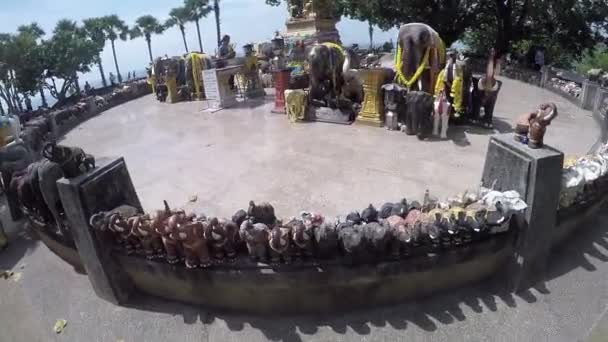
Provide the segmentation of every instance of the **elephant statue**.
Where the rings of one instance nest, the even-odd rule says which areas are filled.
[[[247,213],[249,218],[255,223],[262,223],[271,226],[275,224],[276,220],[275,212],[273,206],[266,202],[259,204],[261,205],[257,205],[252,201],[250,201],[248,211]]]
[[[289,121],[293,123],[299,122],[304,120],[306,111],[307,101],[307,95],[305,91],[300,89],[293,90],[289,89],[285,91],[285,96],[286,110]]]
[[[439,73],[445,63],[445,45],[439,35],[434,29],[427,25],[422,23],[411,23],[402,26],[399,31],[397,44],[396,69],[397,74],[395,80],[399,84],[411,90],[415,90],[433,94]]]
[[[528,113],[521,116],[517,119],[515,126],[515,140],[523,143],[527,143],[530,148],[541,148],[543,145],[543,139],[546,132],[546,128],[558,114],[557,108],[554,103],[545,103],[540,106],[537,112]]]
[[[10,186],[14,173],[25,170],[33,160],[33,154],[25,142],[19,142],[5,147],[0,150],[0,172],[2,179],[2,185],[5,191],[7,198],[7,202],[11,216],[14,221],[18,221],[22,217],[22,213],[19,207],[19,199],[16,192],[11,191]]]
[[[327,259],[331,258],[336,255],[338,248],[338,232],[336,228],[336,224],[332,222],[323,222],[314,232],[317,249],[317,256],[322,259]]]
[[[214,258],[218,260],[223,260],[226,256],[232,261],[236,256],[236,248],[237,238],[239,231],[237,224],[231,221],[224,219],[210,218],[205,224],[205,238],[209,241]]]
[[[355,67],[356,59],[353,52],[343,48],[336,44],[330,42],[314,45],[308,55],[308,60],[310,67],[310,93],[311,101],[318,106],[336,108],[338,99],[342,94],[343,87],[345,83],[344,74],[352,68],[350,67]]]
[[[242,224],[239,232],[241,240],[245,241],[250,258],[254,261],[266,262],[268,259],[268,238],[270,234],[270,231],[267,225],[262,223],[254,223],[250,220],[245,220]]]
[[[285,225],[291,229],[292,239],[294,246],[294,256],[298,258],[305,257],[312,257],[314,252],[313,249],[314,229],[313,225],[309,224],[305,221],[297,219],[293,219]]]
[[[431,119],[433,112],[434,103],[433,96],[429,93],[421,91],[409,91],[406,96],[406,113],[405,118],[406,134],[411,135],[417,135],[419,139],[423,139],[427,137],[431,134],[433,129]]]
[[[276,225],[272,230],[269,235],[269,245],[270,249],[271,261],[273,264],[277,265],[283,260],[286,264],[290,264],[292,260],[293,249],[290,241],[291,237],[291,228],[281,225]]]
[[[379,215],[379,219],[386,219],[392,216],[397,216],[406,217],[408,210],[408,204],[407,199],[403,198],[400,202],[396,203],[388,203],[383,204],[380,210]]]
[[[546,127],[550,125],[552,121],[557,117],[558,113],[557,106],[553,103],[547,103],[541,105],[538,113],[535,117],[530,120],[530,127],[528,137],[528,147],[535,149],[543,147],[544,143],[544,136],[546,132]]]
[[[139,239],[144,253],[148,260],[157,258],[161,258],[165,256],[161,235],[156,232],[152,227],[152,221],[149,215],[140,215],[134,216],[128,219],[128,223],[132,230],[131,234]]]
[[[204,233],[204,226],[202,222],[198,221],[188,222],[178,227],[175,234],[178,241],[181,241],[185,258],[185,266],[190,269],[200,267],[206,268],[211,266],[212,264],[208,246],[208,240]]]
[[[473,121],[481,120],[482,125],[486,128],[490,129],[494,128],[492,123],[494,108],[496,103],[498,94],[503,83],[495,78],[499,76],[501,68],[501,60],[496,57],[494,48],[490,52],[485,74],[478,79],[473,77],[472,82],[473,87],[472,94],[472,111],[471,115]],[[484,108],[484,113],[483,118],[481,118],[481,108]]]

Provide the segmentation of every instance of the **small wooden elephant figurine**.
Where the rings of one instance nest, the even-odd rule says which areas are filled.
[[[131,230],[129,225],[128,218],[137,215],[137,209],[131,206],[123,205],[106,212],[100,212],[91,216],[89,220],[89,223],[91,227],[100,232],[109,231],[114,239],[114,243],[124,249],[127,254],[132,254],[135,250],[137,243],[136,239],[131,234]]]
[[[177,239],[182,242],[184,255],[185,255],[185,263],[186,267],[192,269],[192,268],[201,267],[206,268],[212,265],[207,240],[205,236],[203,223],[199,221],[193,222],[186,222],[178,227],[176,231]]]
[[[322,259],[329,259],[335,256],[338,250],[339,240],[337,228],[335,223],[331,222],[323,222],[320,226],[316,228],[314,232],[317,249],[317,256]]]
[[[247,214],[248,214],[249,219],[253,220],[253,223],[262,223],[266,225],[271,226],[275,224],[276,220],[275,212],[273,207],[270,203],[265,202],[257,206],[253,201],[250,201],[248,210]]]
[[[557,106],[553,103],[545,103],[540,106],[537,112],[534,112],[523,115],[518,118],[515,125],[515,140],[519,141],[523,143],[527,143],[530,148],[536,149],[544,146],[544,136],[546,132],[546,127],[557,117],[558,113]]]
[[[272,230],[269,235],[269,245],[270,249],[271,261],[274,264],[278,264],[281,262],[281,258],[286,264],[291,264],[293,251],[291,243],[291,228],[284,226],[276,225]]]
[[[254,261],[266,262],[268,259],[268,252],[267,248],[268,244],[268,238],[270,231],[267,225],[262,223],[254,223],[250,220],[245,220],[240,227],[240,237],[246,244],[250,258]]]
[[[296,219],[292,219],[286,226],[291,227],[292,240],[294,244],[296,257],[313,257],[313,241],[314,221],[310,220],[304,221]]]
[[[412,242],[412,234],[406,225],[406,220],[402,217],[398,215],[392,215],[382,223],[388,227],[392,237],[390,241],[390,253],[392,257],[398,259],[402,253],[406,253],[410,243]]]
[[[171,264],[175,264],[179,262],[182,256],[183,247],[178,232],[182,227],[182,226],[190,221],[184,212],[179,212],[166,219],[157,231],[162,237],[162,241],[165,248],[167,262]],[[159,219],[155,219],[154,221]]]
[[[152,226],[152,221],[148,214],[144,215],[140,215],[132,217],[128,220],[130,226],[132,230],[132,235],[136,236],[140,241],[143,251],[148,259],[160,258],[165,256],[164,248],[161,236]]]
[[[239,230],[235,223],[226,219],[211,218],[205,224],[205,235],[211,246],[213,257],[218,260],[223,260],[225,256],[232,260],[236,257],[236,242]]]

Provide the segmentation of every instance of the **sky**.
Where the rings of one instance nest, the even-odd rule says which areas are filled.
[[[3,4],[0,10],[0,32],[13,33],[19,25],[37,22],[50,35],[56,22],[65,18],[80,21],[86,18],[114,14],[119,15],[128,25],[132,25],[137,17],[148,14],[153,15],[164,22],[171,8],[181,6],[182,0],[33,0],[1,0]],[[229,34],[239,50],[246,43],[271,40],[276,30],[284,31],[288,13],[285,5],[274,7],[266,5],[264,0],[222,0],[220,13],[222,34]],[[145,40],[141,38],[130,41],[117,41],[116,46],[119,65],[124,78],[128,71],[143,70],[147,65],[149,59]],[[154,56],[170,55],[180,55],[185,52],[179,28],[171,28],[162,35],[152,37],[152,48]],[[343,44],[348,45],[358,43],[363,46],[368,44],[368,23],[347,19],[343,19],[338,25]],[[214,16],[211,14],[200,23],[204,49],[208,52],[214,52],[216,32]],[[374,37],[375,44],[380,44],[391,39],[396,40],[397,33],[395,29],[385,32],[376,29]],[[106,73],[115,70],[109,42],[101,55]],[[186,26],[187,42],[190,49],[198,49],[198,42],[194,23]],[[97,80],[100,75],[94,66],[93,73],[81,76],[82,80]]]

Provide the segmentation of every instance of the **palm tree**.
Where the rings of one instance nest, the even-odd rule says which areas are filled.
[[[131,39],[134,39],[143,36],[145,37],[147,43],[150,60],[151,64],[153,61],[153,55],[151,45],[151,34],[160,34],[164,31],[165,27],[159,23],[159,21],[154,17],[150,15],[145,15],[140,17],[136,20],[136,24],[131,31],[130,34]]]
[[[217,36],[217,40],[218,48],[221,44],[221,36],[220,19],[220,15],[219,0],[214,0],[214,4],[213,9],[215,13],[216,28]]]
[[[172,9],[169,14],[169,19],[165,22],[165,27],[169,27],[178,26],[182,34],[183,41],[186,52],[189,52],[186,39],[185,30],[185,26],[188,21],[190,21],[190,12],[184,7],[178,7]]]
[[[185,7],[190,11],[191,21],[195,21],[197,31],[200,50],[201,53],[203,53],[203,49],[202,40],[201,36],[199,23],[200,19],[205,17],[213,10],[211,6],[209,6],[209,0],[184,0]]]
[[[97,62],[102,81],[103,87],[107,87],[107,82],[104,71],[101,56],[101,52],[105,46],[107,38],[104,28],[104,23],[103,18],[91,18],[83,20],[85,32],[89,38],[98,45],[100,52],[97,57],[96,63]]]
[[[112,50],[116,69],[119,84],[122,83],[122,77],[120,72],[116,54],[115,43],[116,39],[120,38],[121,40],[126,41],[129,34],[129,30],[127,25],[116,15],[111,15],[102,17],[104,30],[108,39],[111,41]]]

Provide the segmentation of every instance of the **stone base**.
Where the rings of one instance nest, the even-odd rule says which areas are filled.
[[[361,116],[358,116],[356,122],[356,124],[369,126],[376,127],[383,127],[384,125],[383,121],[381,121],[378,119],[369,118]]]
[[[247,89],[245,93],[245,96],[248,98],[253,98],[264,97],[266,94],[264,90],[265,89],[259,88],[255,89]]]
[[[286,41],[292,41],[303,40],[306,46],[318,43],[329,42],[340,43],[340,37],[339,32],[336,27],[338,20],[330,19],[305,18],[301,19],[291,19],[286,24],[288,30],[282,34]]]
[[[332,109],[328,107],[318,107],[310,106],[307,111],[306,119],[310,121],[315,121],[348,125],[352,124],[354,120],[354,112],[350,111],[343,110],[337,109]]]

